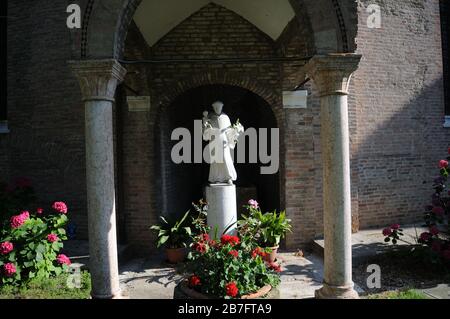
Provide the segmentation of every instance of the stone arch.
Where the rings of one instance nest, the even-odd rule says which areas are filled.
[[[84,12],[81,45],[74,45],[79,48],[82,59],[92,59],[109,58],[120,59],[122,55],[125,41],[129,25],[133,18],[135,12],[142,0],[87,0]],[[314,39],[314,53],[347,52],[354,52],[356,48],[355,42],[357,23],[357,7],[355,1],[331,0],[290,0],[298,18],[307,25]]]

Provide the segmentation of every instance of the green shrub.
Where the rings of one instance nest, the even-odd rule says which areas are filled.
[[[55,202],[49,210],[38,209],[33,214],[27,211],[23,211],[18,215],[12,216],[9,220],[5,220],[0,229],[0,283],[5,284],[19,284],[33,278],[48,278],[54,275],[58,275],[67,270],[71,260],[66,256],[58,253],[63,247],[63,240],[67,240],[65,228],[68,220],[67,215],[67,206],[61,202]]]

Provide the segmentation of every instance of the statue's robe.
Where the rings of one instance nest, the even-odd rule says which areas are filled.
[[[236,143],[231,137],[230,133],[233,131],[229,117],[223,113],[220,115],[213,113],[208,116],[208,121],[212,128],[208,128],[204,130],[203,136],[205,140],[211,141],[207,147],[207,153],[210,157],[208,162],[210,162],[209,183],[228,183],[230,180],[235,181],[237,178],[237,174],[235,170],[231,153],[235,147]]]

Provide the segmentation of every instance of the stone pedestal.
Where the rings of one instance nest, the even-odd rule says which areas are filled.
[[[89,260],[92,284],[92,297],[99,299],[121,298],[122,294],[119,286],[118,267],[114,178],[113,129],[113,114],[112,107],[117,84],[124,79],[126,71],[116,60],[87,60],[69,62],[79,81],[85,105],[86,165],[89,242],[90,259]]]
[[[236,193],[236,189],[235,185],[221,184],[212,184],[205,187],[205,194],[208,205],[207,223],[211,228],[210,236],[214,237],[217,227],[217,236],[220,237],[226,229],[226,234],[235,234],[236,230],[237,214]]]
[[[331,55],[313,57],[306,66],[307,73],[315,82],[319,91],[321,102],[321,145],[323,164],[323,190],[324,238],[325,242],[324,253],[324,277],[323,288],[315,292],[317,298],[336,299],[358,298],[357,292],[353,289],[352,272],[352,258],[351,235],[352,230],[351,211],[350,166],[349,137],[348,101],[347,96],[351,75],[357,69],[361,56],[353,54],[335,54]]]

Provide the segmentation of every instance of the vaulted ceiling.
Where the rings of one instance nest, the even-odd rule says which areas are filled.
[[[212,1],[206,0],[143,0],[135,14],[134,19],[147,42],[149,46],[153,46],[156,42],[187,18],[209,3],[213,2],[239,14],[273,39],[276,40],[295,15],[295,13],[288,0],[216,0]]]

